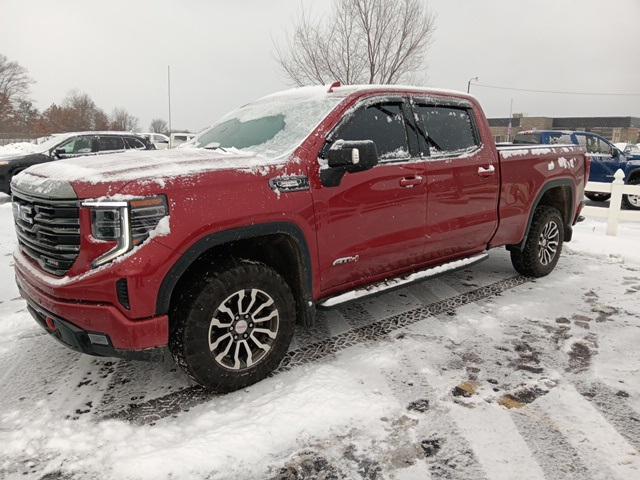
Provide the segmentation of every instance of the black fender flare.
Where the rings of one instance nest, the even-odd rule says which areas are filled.
[[[569,231],[569,241],[571,234],[571,217],[575,211],[574,198],[575,200],[575,189],[574,184],[571,179],[556,179],[545,183],[538,193],[532,208],[530,211],[524,237],[520,243],[512,246],[512,248],[523,250],[525,246],[533,220],[533,217],[539,205],[542,198],[546,192],[554,188],[561,187],[569,187],[571,194],[569,200],[569,210],[568,215],[569,219],[565,226],[565,236]]]
[[[299,313],[303,315],[302,321],[307,324],[313,321],[315,311],[312,299],[312,266],[310,253],[306,239],[302,231],[297,225],[287,222],[273,222],[275,223],[257,224],[241,228],[221,231],[207,235],[196,242],[178,259],[165,276],[158,292],[156,303],[156,315],[164,315],[169,312],[171,297],[176,286],[181,277],[194,262],[204,253],[212,248],[236,241],[277,234],[283,234],[292,238],[297,246],[301,258],[302,290],[302,297],[298,303],[304,307]]]

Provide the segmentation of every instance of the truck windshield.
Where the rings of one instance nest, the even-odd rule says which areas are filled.
[[[343,98],[328,95],[323,91],[321,95],[316,88],[311,96],[303,91],[298,94],[287,92],[283,94],[269,96],[244,106],[226,115],[218,122],[197,136],[194,143],[195,148],[226,149],[235,148],[274,158],[282,156],[292,152],[339,102]]]

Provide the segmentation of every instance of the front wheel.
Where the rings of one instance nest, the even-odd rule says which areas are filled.
[[[170,349],[176,362],[199,384],[221,393],[237,390],[261,380],[279,365],[286,353],[294,333],[295,317],[294,300],[289,286],[275,270],[260,262],[238,261],[221,270],[209,274],[184,288],[172,310],[171,319],[173,326],[170,342]]]
[[[533,277],[540,277],[548,275],[555,267],[559,259],[564,239],[564,221],[559,211],[555,208],[544,205],[537,208],[523,250],[513,248],[510,253],[512,263],[517,272],[523,275]]]
[[[640,210],[640,195],[636,195],[625,194],[623,197],[623,207],[632,210]],[[640,178],[637,177],[632,179],[628,183],[628,185],[640,185]]]

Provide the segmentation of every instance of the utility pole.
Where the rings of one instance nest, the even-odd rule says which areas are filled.
[[[473,81],[478,81],[480,77],[476,76],[468,80],[467,89],[467,93],[470,93],[470,88],[472,80]]]
[[[510,103],[509,121],[508,125],[507,136],[507,142],[511,142],[512,128],[513,108],[513,98],[511,98]]]
[[[171,92],[170,69],[170,65],[168,65],[167,68],[167,74],[168,96],[168,117],[169,135],[170,139],[169,140],[169,148],[171,148],[172,147],[171,142],[172,124],[171,113]]]

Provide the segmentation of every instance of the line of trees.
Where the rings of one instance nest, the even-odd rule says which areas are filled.
[[[43,111],[39,111],[30,99],[30,88],[34,81],[22,65],[0,54],[0,132],[14,135],[41,136],[52,133],[72,131],[107,130],[136,131],[139,127],[138,119],[123,108],[114,108],[109,115],[96,104],[89,95],[78,90],[71,90],[60,104],[53,103]],[[151,131],[159,133],[168,133],[167,123],[160,119],[154,119],[151,124]]]

